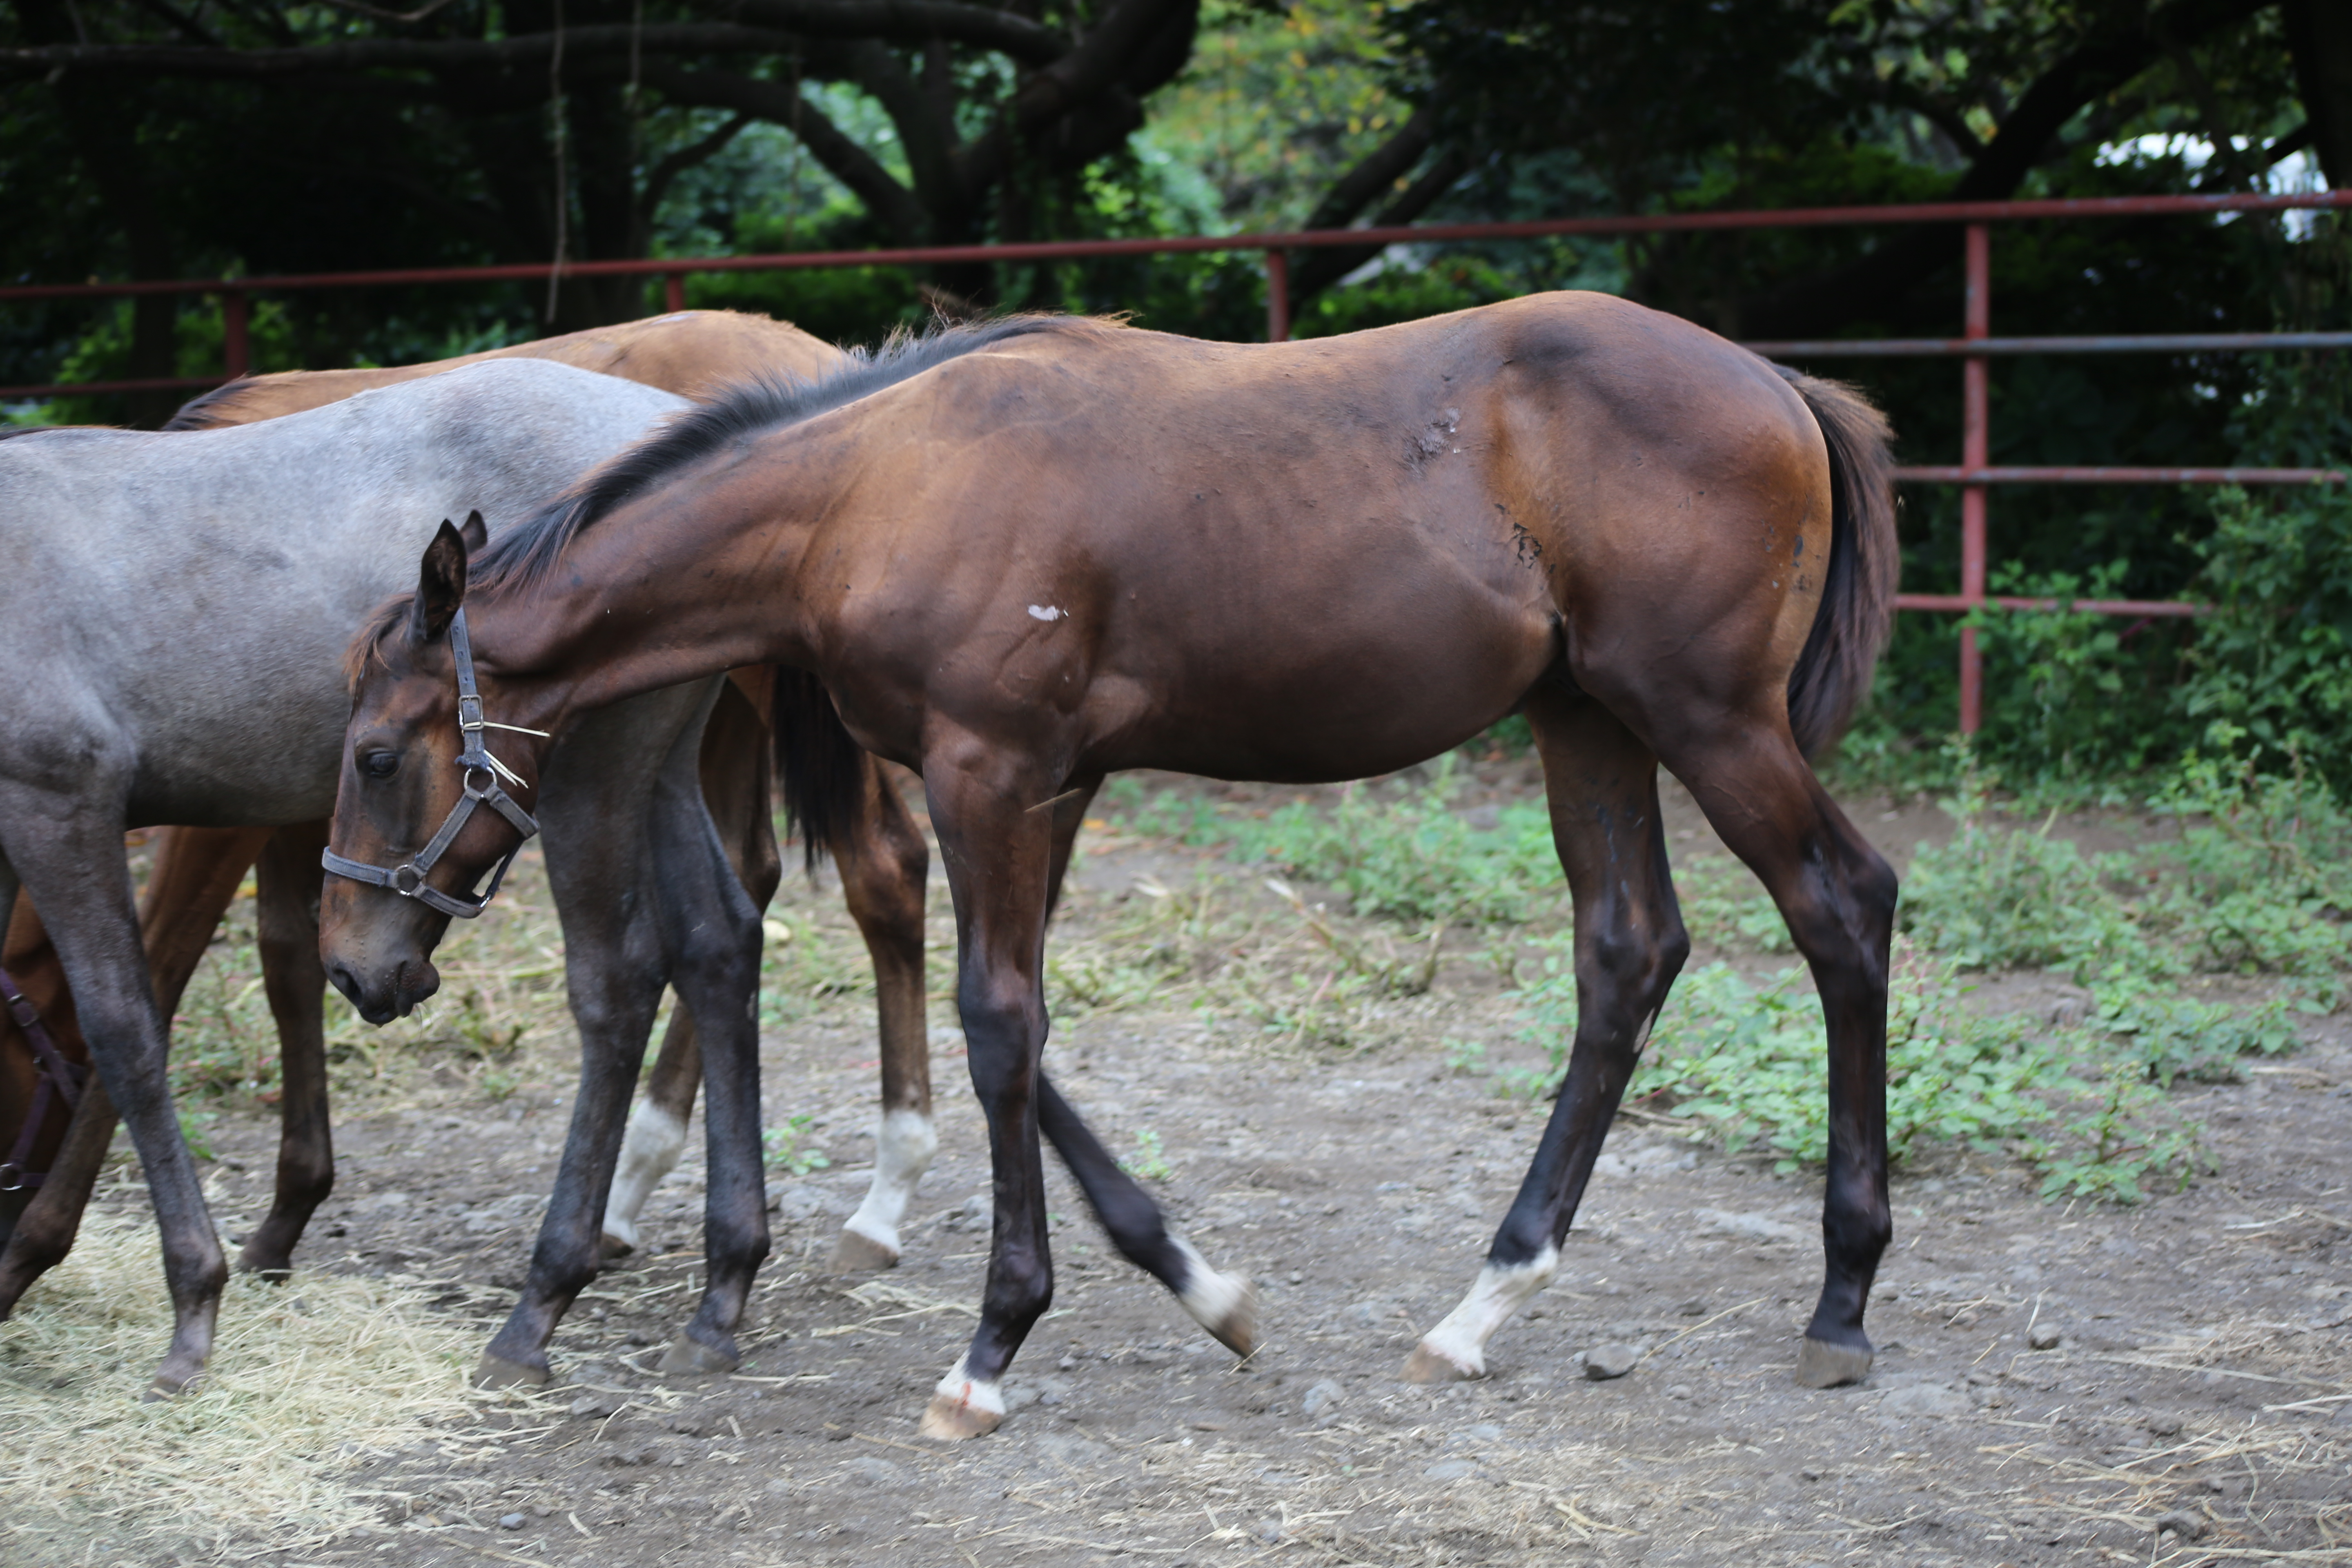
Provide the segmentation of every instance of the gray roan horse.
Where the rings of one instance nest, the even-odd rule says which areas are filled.
[[[24,887],[48,924],[76,995],[99,1075],[123,1117],[150,1180],[174,1310],[175,1331],[152,1387],[176,1392],[205,1365],[226,1267],[167,1093],[164,1021],[155,1010],[121,845],[124,829],[140,825],[268,826],[320,819],[330,809],[349,699],[339,660],[352,628],[383,595],[411,581],[417,554],[441,519],[478,511],[499,527],[513,521],[685,401],[637,384],[541,361],[484,364],[267,423],[218,431],[162,434],[66,428],[0,442],[0,547],[16,568],[0,578],[0,626],[12,678],[0,705],[0,909]],[[713,683],[656,693],[609,724],[583,728],[566,753],[681,751],[689,763]],[[681,968],[681,995],[715,1029],[736,1018],[747,1040],[714,1058],[751,1062],[740,974],[725,973],[728,1006]],[[592,854],[582,874],[558,883],[565,905],[624,895],[627,872]],[[606,1051],[614,1022],[604,1017],[592,961],[571,970],[584,1042]],[[711,1121],[756,1154],[757,1086],[711,1100]],[[748,901],[721,861],[700,896]]]

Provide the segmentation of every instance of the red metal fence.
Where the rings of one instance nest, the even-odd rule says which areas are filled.
[[[692,273],[855,267],[1030,262],[1190,252],[1260,251],[1267,272],[1267,341],[1288,338],[1288,251],[1306,248],[1785,227],[1960,225],[1964,235],[1964,335],[1958,339],[1755,342],[1747,346],[1781,359],[1951,357],[1962,360],[1963,439],[1959,464],[1898,468],[1898,481],[1959,485],[1962,498],[1961,590],[1956,595],[1899,594],[1900,610],[1968,613],[1983,607],[2053,609],[2057,601],[1987,595],[1986,505],[1989,486],[2016,483],[2156,484],[2292,484],[2346,481],[2344,469],[2124,467],[1992,467],[1989,461],[1988,361],[2010,355],[2136,353],[2271,352],[2352,347],[2352,332],[2201,333],[1993,339],[1990,324],[1990,225],[2004,222],[2352,208],[2352,190],[2299,195],[2165,195],[1698,213],[1496,223],[686,258],[517,264],[507,266],[0,288],[0,302],[163,294],[217,296],[224,314],[223,375],[0,387],[0,399],[209,387],[248,372],[248,304],[253,294],[352,288],[549,280],[553,273],[580,277],[662,277],[667,309],[684,309],[684,279]],[[1959,718],[1963,732],[1975,733],[1981,719],[1981,666],[1974,626],[1960,631]],[[2074,601],[2068,607],[2081,612],[2147,617],[2194,616],[2204,607],[2182,601]]]

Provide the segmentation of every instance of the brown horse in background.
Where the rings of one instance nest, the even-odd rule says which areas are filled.
[[[315,915],[324,824],[277,829],[165,828],[153,833],[153,868],[141,904],[142,932],[160,1006],[172,1014],[248,870],[256,870],[259,965],[282,1047],[281,1147],[273,1207],[243,1247],[241,1268],[278,1272],[332,1179]],[[929,858],[921,836],[878,763],[864,760],[867,807],[849,821],[814,822],[809,842],[834,853],[849,906],[874,958],[881,1026],[884,1122],[875,1197],[838,1241],[835,1266],[847,1270],[895,1264],[897,1214],[929,1152],[928,1048],[922,988],[922,890]],[[842,352],[782,321],[733,311],[687,311],[415,366],[277,374],[236,381],[190,402],[165,428],[194,430],[256,423],[488,359],[546,358],[698,398],[760,376],[814,381],[848,363]],[[0,1315],[37,1279],[68,1253],[117,1120],[103,1087],[89,1076],[76,1114],[56,1095],[0,1205]],[[774,670],[738,670],[704,731],[703,788],[730,859],[756,902],[764,907],[781,875],[770,807]],[[607,1219],[615,1250],[633,1243],[635,1210],[681,1148],[701,1068],[691,1016],[677,1009],[634,1125],[630,1156]],[[28,899],[18,897],[0,955],[67,1059],[79,1068],[89,1060],[61,965]],[[37,1098],[39,1063],[14,1020],[0,1009],[0,1159],[15,1149]]]
[[[1042,1069],[1045,925],[1078,817],[1108,773],[1139,767],[1303,784],[1391,772],[1459,744],[1513,710],[1532,723],[1575,917],[1579,1021],[1568,1075],[1530,1167],[1469,1296],[1424,1336],[1404,1370],[1419,1381],[1482,1375],[1488,1337],[1549,1278],[1624,1088],[1688,947],[1670,879],[1655,782],[1663,763],[1771,893],[1821,990],[1829,1037],[1825,1280],[1797,1360],[1801,1380],[1827,1386],[1867,1371],[1866,1294],[1889,1235],[1883,1058],[1895,878],[1807,766],[1863,697],[1890,621],[1896,558],[1885,425],[1851,392],[1780,369],[1693,324],[1603,295],[1554,293],[1345,337],[1270,345],[1213,344],[1076,320],[1016,320],[942,333],[815,388],[748,388],[679,419],[503,539],[473,570],[453,530],[427,550],[417,595],[391,603],[352,647],[356,699],[333,822],[337,854],[385,868],[421,846],[458,800],[456,617],[467,616],[483,701],[500,722],[550,731],[604,704],[751,662],[782,663],[821,677],[856,744],[921,772],[955,902],[969,1068],[991,1131],[996,1217],[981,1323],[925,1415],[927,1434],[969,1437],[1002,1421],[1002,1375],[1052,1296],[1038,1134],[1058,1113]],[[416,903],[337,876],[321,903],[329,976],[372,1017],[392,1016],[431,991],[438,922]],[[557,1289],[516,1311],[550,1322],[593,1274],[582,1221],[551,1213],[541,1248]],[[514,830],[481,813],[433,868],[436,887],[462,893],[515,845]],[[527,799],[551,743],[502,731],[496,747]]]

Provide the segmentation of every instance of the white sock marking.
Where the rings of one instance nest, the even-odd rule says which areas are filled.
[[[1485,1266],[1468,1294],[1440,1323],[1422,1338],[1422,1346],[1473,1377],[1485,1376],[1484,1349],[1488,1338],[1549,1280],[1559,1265],[1558,1248],[1549,1247],[1528,1264],[1508,1267]]]
[[[649,1100],[640,1100],[630,1116],[603,1224],[604,1234],[635,1249],[639,1240],[635,1221],[652,1190],[678,1163],[687,1141],[687,1125],[671,1112]]]
[[[937,1148],[937,1136],[929,1114],[904,1109],[885,1111],[877,1129],[876,1166],[869,1189],[858,1210],[845,1226],[897,1255],[901,1247],[897,1229]]]
[[[1172,1243],[1187,1263],[1186,1281],[1179,1293],[1180,1302],[1197,1323],[1216,1332],[1248,1293],[1247,1280],[1214,1270],[1190,1241],[1177,1237]]]
[[[967,1371],[968,1353],[962,1356],[935,1387],[935,1394],[953,1400],[960,1405],[977,1409],[1001,1418],[1006,1411],[1000,1385],[996,1383],[972,1380]]]

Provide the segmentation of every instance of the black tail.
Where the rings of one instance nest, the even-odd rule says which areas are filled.
[[[787,820],[803,836],[805,866],[813,871],[832,842],[857,828],[865,807],[866,754],[848,733],[824,683],[813,674],[781,665],[776,668],[772,712],[776,763]]]
[[[1832,543],[1821,602],[1812,631],[1789,679],[1788,706],[1791,727],[1801,751],[1811,758],[1839,735],[1870,689],[1875,664],[1890,634],[1899,561],[1892,477],[1891,430],[1883,415],[1854,388],[1774,365],[1806,403],[1827,441],[1832,483]]]

